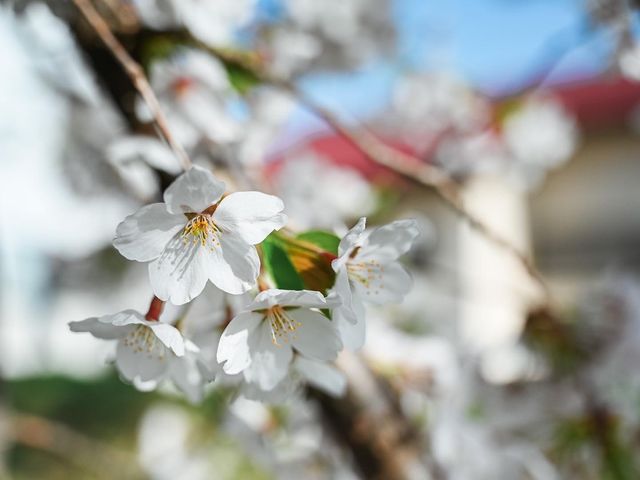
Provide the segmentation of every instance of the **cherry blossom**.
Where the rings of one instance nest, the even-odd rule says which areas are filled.
[[[218,143],[228,143],[238,139],[241,132],[239,122],[228,113],[228,103],[236,97],[224,67],[218,60],[200,51],[188,49],[183,49],[165,60],[157,61],[151,64],[150,79],[153,89],[157,94],[167,118],[170,130],[185,148],[193,148],[202,140]],[[140,99],[136,106],[136,113],[142,121],[152,121],[152,115],[145,103]]]
[[[217,179],[206,169],[195,166],[175,180],[164,193],[164,202],[147,205],[125,219],[117,228],[114,245],[122,255],[131,260],[149,263],[150,282],[156,296],[163,300],[179,305],[186,303],[200,294],[209,280],[223,291],[234,294],[244,293],[254,286],[261,265],[255,246],[274,230],[281,228],[286,222],[286,215],[282,214],[283,204],[279,198],[258,192],[236,192],[223,197],[226,185]]]
[[[146,319],[142,314],[134,310],[126,310],[121,312],[96,318],[90,318],[76,322],[70,322],[70,329],[75,332],[88,332],[97,338],[117,341],[115,364],[122,376],[130,382],[155,380],[166,374],[169,367],[169,360],[172,356],[179,357],[185,357],[185,341],[179,331],[174,327],[165,323]]]
[[[271,289],[259,293],[246,310],[235,317],[223,332],[217,355],[218,360],[227,374],[243,373],[246,381],[265,391],[273,390],[288,374],[295,352],[307,358],[323,362],[334,360],[343,346],[333,322],[317,310],[329,307],[326,300],[319,292],[305,290],[301,291]]]
[[[170,28],[183,25],[195,36],[205,43],[226,45],[230,43],[236,30],[248,23],[252,19],[255,0],[134,0],[133,3],[142,19],[148,25],[157,29]]]
[[[400,302],[411,286],[411,277],[397,259],[408,251],[419,233],[415,220],[401,220],[376,228],[369,232],[365,232],[366,219],[364,217],[344,236],[339,245],[339,257],[331,263],[336,274],[336,282],[331,295],[331,299],[338,302],[338,306],[333,310],[333,317],[341,333],[345,346],[355,349],[360,348],[364,342],[365,332],[363,301],[379,304]]]

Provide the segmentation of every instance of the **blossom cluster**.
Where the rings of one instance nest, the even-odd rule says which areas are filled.
[[[335,395],[342,394],[346,384],[343,375],[331,364],[343,348],[359,349],[365,341],[365,303],[380,304],[400,301],[410,288],[412,279],[397,259],[409,250],[419,231],[414,220],[400,220],[366,232],[364,217],[340,240],[329,232],[296,235],[282,230],[287,221],[283,203],[278,197],[255,191],[227,193],[225,184],[204,167],[194,166],[177,178],[164,192],[164,202],[146,205],[118,225],[113,245],[126,259],[148,263],[148,274],[154,296],[147,314],[131,310],[70,323],[71,331],[91,333],[95,337],[115,342],[115,364],[122,378],[141,390],[152,390],[168,378],[194,402],[202,398],[206,384],[216,379],[236,382],[248,398],[274,399],[304,383],[309,383]],[[313,278],[326,274],[326,282],[304,281],[305,276],[295,270],[297,251],[302,249],[318,270]],[[216,301],[202,308],[189,310],[187,305],[207,296]],[[182,312],[174,318],[162,312],[166,303]],[[313,242],[319,234],[325,242]]]

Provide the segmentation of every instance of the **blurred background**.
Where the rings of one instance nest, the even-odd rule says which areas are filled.
[[[356,354],[345,353],[337,363],[350,380],[346,398],[334,399],[309,389],[284,404],[264,404],[239,396],[233,386],[215,381],[201,404],[192,404],[168,387],[145,394],[121,382],[108,363],[109,347],[87,335],[71,334],[66,323],[129,308],[145,309],[151,296],[145,265],[126,261],[110,246],[118,222],[144,204],[156,201],[181,168],[169,149],[156,137],[149,112],[129,78],[71,0],[2,0],[0,10],[0,479],[411,479],[496,480],[527,479],[632,480],[640,478],[640,85],[639,2],[618,0],[90,0],[146,74],[166,114],[170,130],[197,164],[208,166],[238,188],[260,188],[284,199],[291,229],[327,229],[342,235],[363,215],[374,225],[405,217],[418,219],[422,235],[406,260],[415,285],[402,304],[368,309],[366,346]],[[453,181],[467,211],[487,227],[475,229],[433,189],[374,160],[331,122],[349,131],[362,131],[410,159],[412,172],[429,165]],[[487,237],[487,228],[533,260],[530,265]],[[530,269],[534,264],[544,278],[550,301]],[[318,110],[331,112],[337,119],[328,123]]]

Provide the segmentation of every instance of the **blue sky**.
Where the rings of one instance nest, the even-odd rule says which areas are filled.
[[[367,65],[350,74],[323,74],[304,79],[302,86],[318,100],[344,113],[360,118],[366,118],[380,112],[387,103],[395,80],[405,70],[428,70],[449,71],[462,78],[475,88],[490,95],[500,95],[520,86],[553,64],[554,68],[546,79],[547,83],[561,82],[570,78],[594,76],[603,69],[611,51],[611,43],[606,33],[592,30],[584,12],[584,0],[391,0],[391,14],[398,30],[398,51],[394,58]],[[318,127],[318,122],[301,112],[295,117],[289,133],[300,134]],[[268,4],[273,15],[278,15],[277,0],[262,0],[264,5]]]

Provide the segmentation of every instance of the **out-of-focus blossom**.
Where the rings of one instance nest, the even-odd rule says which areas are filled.
[[[101,149],[105,141],[121,131],[121,123],[110,102],[100,95],[91,75],[87,71],[67,26],[40,3],[34,3],[21,14],[15,14],[10,8],[0,8],[0,37],[4,46],[0,61],[0,68],[4,73],[0,82],[0,103],[4,112],[0,117],[0,129],[3,133],[0,145],[0,156],[4,159],[0,203],[6,207],[1,211],[5,245],[17,245],[23,252],[9,251],[5,258],[13,259],[25,254],[52,254],[64,258],[79,258],[106,246],[113,236],[113,228],[121,217],[130,209],[133,202],[123,194],[114,171],[104,164]],[[18,238],[30,238],[30,243],[11,240],[14,235]],[[39,217],[39,222],[24,222],[25,217]],[[43,215],[43,198],[46,198],[46,215]],[[99,209],[101,213],[99,222],[95,213]],[[20,209],[8,207],[19,203]]]
[[[455,175],[463,176],[472,174],[495,173],[505,176],[521,187],[534,188],[540,184],[548,171],[558,167],[570,159],[575,150],[578,140],[578,131],[575,119],[569,115],[562,105],[552,98],[535,96],[527,99],[516,109],[508,114],[504,120],[500,131],[489,129],[484,126],[469,131],[449,132],[437,143],[436,159],[443,168]]]
[[[179,162],[169,147],[158,139],[153,137],[138,135],[133,135],[120,138],[109,145],[107,152],[108,159],[114,164],[120,166],[131,162],[142,161],[152,167],[166,172],[173,175],[179,174],[181,170]]]
[[[158,139],[153,137],[137,135],[119,137],[108,146],[105,154],[107,160],[117,171],[129,189],[136,193],[139,198],[147,200],[153,198],[159,190],[159,179],[153,170],[155,168],[173,175],[179,174],[181,170],[179,161],[170,148]]]
[[[301,395],[296,395],[290,408],[281,405],[276,409],[268,407],[264,403],[239,397],[229,407],[229,414],[225,423],[225,429],[233,438],[237,438],[253,459],[261,464],[278,479],[291,480],[303,478],[313,480],[320,480],[328,478],[339,480],[354,480],[358,478],[351,469],[350,461],[333,439],[321,426],[320,413],[315,403]]]
[[[211,446],[207,441],[196,444],[190,440],[193,434],[194,426],[191,418],[187,412],[177,406],[161,404],[153,406],[144,413],[139,427],[138,438],[138,455],[141,466],[152,480],[172,480],[178,478],[185,480],[206,480],[217,474],[220,468],[211,457]]]
[[[95,81],[79,52],[68,26],[59,18],[54,15],[44,3],[30,3],[21,16],[21,28],[19,32],[30,46],[31,58],[34,67],[50,82],[65,93],[76,96],[83,101],[95,106],[100,95]]]
[[[176,320],[184,337],[194,343],[199,348],[199,356],[209,371],[215,375],[215,385],[236,385],[243,379],[238,375],[230,375],[226,374],[216,358],[219,343],[223,329],[234,316],[242,311],[252,301],[252,296],[248,293],[240,295],[231,295],[224,292],[209,283],[201,295],[187,306],[178,308]],[[182,313],[182,309],[186,309],[186,313]]]
[[[635,278],[618,274],[609,274],[600,284],[589,289],[583,296],[579,309],[576,332],[580,346],[591,355],[591,364],[585,367],[585,373],[606,402],[624,419],[624,423],[630,426],[640,424],[640,416],[637,409],[637,402],[640,395],[640,376],[635,366],[640,359],[640,285]]]
[[[308,358],[301,355],[294,355],[287,375],[270,390],[264,390],[258,383],[252,382],[245,383],[241,389],[241,393],[246,398],[272,404],[278,404],[291,405],[302,396],[304,387],[311,386],[333,397],[342,397],[347,389],[347,379],[344,373],[333,365],[329,363]]]
[[[225,184],[217,179],[206,169],[194,166],[171,184],[164,194],[165,203],[149,204],[127,218],[117,227],[114,245],[127,259],[150,263],[149,268],[150,281],[157,297],[179,305],[186,303],[201,293],[208,280],[224,291],[235,294],[243,293],[253,287],[259,272],[260,262],[254,245],[261,242],[269,233],[282,227],[286,222],[282,201],[276,197],[257,192],[236,192],[222,198],[225,191]]]
[[[231,86],[225,68],[218,60],[203,52],[189,49],[183,49],[165,60],[159,60],[151,64],[150,78],[151,84],[161,103],[171,131],[178,141],[187,148],[192,148],[201,141],[206,141],[223,144],[237,140],[241,132],[240,123],[229,113],[229,103],[236,95]],[[141,120],[152,121],[151,113],[143,101],[137,103],[137,113]]]
[[[526,184],[535,185],[541,181],[547,171],[557,167],[568,161],[576,148],[578,137],[578,131],[575,121],[560,104],[551,98],[540,98],[534,97],[529,99],[516,111],[507,117],[503,126],[503,136],[506,146],[513,158],[515,174],[523,179]]]
[[[153,28],[164,29],[179,26],[184,26],[196,37],[206,43],[213,45],[228,45],[232,43],[236,32],[252,19],[256,0],[134,0],[134,5],[143,22]]]
[[[375,194],[369,183],[354,170],[333,165],[329,160],[316,154],[307,153],[287,158],[276,179],[276,190],[287,205],[287,212],[293,224],[299,229],[318,228],[344,228],[344,222],[372,212],[375,206]]]
[[[510,160],[508,152],[501,138],[494,131],[483,131],[469,135],[455,136],[444,139],[438,146],[436,153],[436,159],[439,165],[454,176],[466,176],[470,174],[476,174],[503,172]]]
[[[411,286],[411,277],[401,264],[397,261],[399,257],[407,252],[420,233],[414,220],[399,220],[365,233],[366,218],[361,218],[359,222],[344,236],[339,245],[339,257],[331,263],[336,273],[336,282],[333,292],[340,302],[339,306],[335,308],[333,317],[337,324],[346,346],[355,349],[360,348],[364,342],[365,334],[365,325],[363,301],[379,304],[398,302],[407,294]]]
[[[468,131],[476,128],[487,120],[488,110],[488,105],[466,85],[451,75],[443,74],[415,74],[402,77],[395,90],[392,105],[395,113],[402,117],[403,123],[402,127],[410,130],[420,128],[426,133],[434,134],[446,129],[453,129],[459,131]]]
[[[266,88],[259,88],[251,91],[247,98],[247,105],[251,112],[250,118],[243,124],[242,136],[237,145],[237,156],[241,164],[248,168],[259,167],[261,173],[266,150],[275,139],[278,132],[286,122],[295,104],[290,96],[274,89]]]
[[[273,74],[282,77],[287,78],[310,64],[312,60],[320,54],[322,49],[322,45],[319,39],[312,35],[298,30],[286,28],[279,28],[270,33],[269,42],[269,51],[266,53],[269,58],[268,67]]]
[[[222,335],[217,357],[226,373],[233,374],[243,372],[247,382],[256,384],[261,390],[271,391],[287,376],[295,351],[301,355],[315,360],[324,361],[334,360],[342,346],[338,333],[333,323],[316,309],[323,309],[328,307],[326,300],[319,292],[271,289],[259,293],[244,313],[240,314],[233,319]],[[310,367],[306,365],[308,372]]]
[[[634,81],[640,81],[640,45],[634,44],[628,48],[624,49],[618,58],[618,62],[621,73],[626,77]]]
[[[262,41],[263,54],[269,61],[266,66],[274,73],[287,76],[300,74],[316,69],[350,68],[354,65],[374,58],[387,50],[393,42],[394,28],[390,18],[390,3],[386,0],[365,1],[361,0],[330,0],[320,3],[309,0],[286,0],[285,5],[285,21],[269,27]]]

